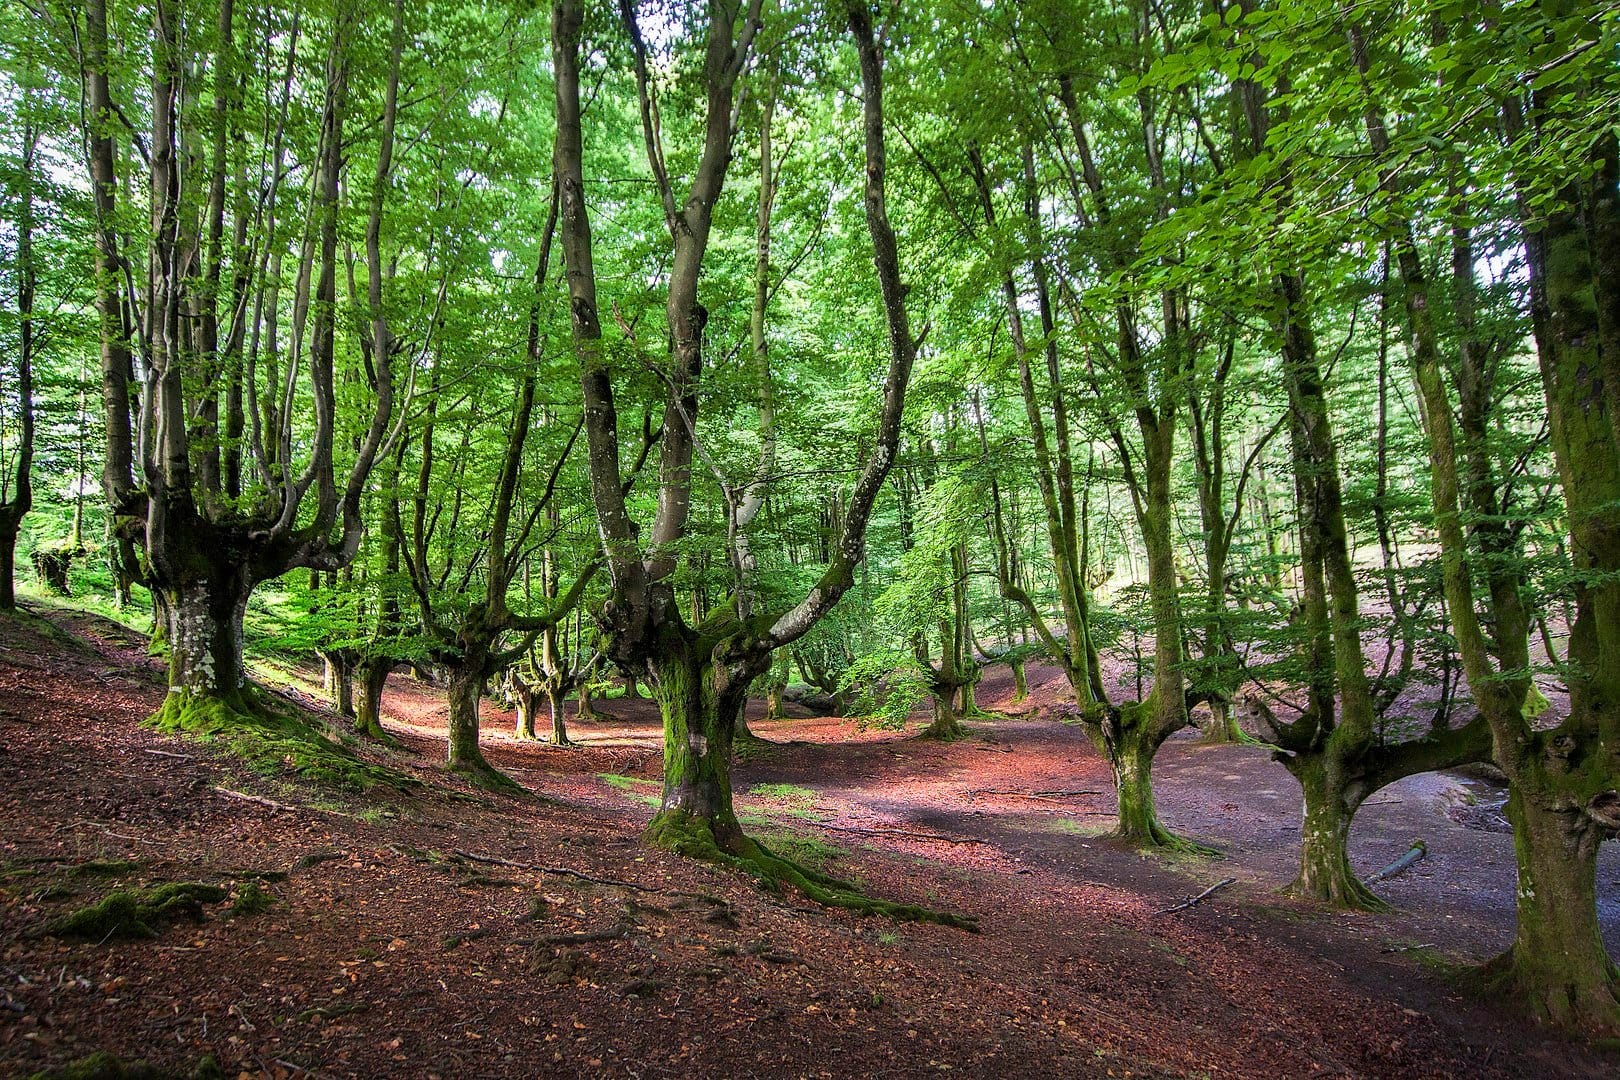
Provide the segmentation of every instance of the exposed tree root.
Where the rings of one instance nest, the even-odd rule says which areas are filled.
[[[270,771],[289,769],[303,778],[361,792],[377,786],[404,788],[420,783],[395,771],[359,760],[342,745],[326,737],[298,715],[261,702],[249,687],[206,695],[172,690],[159,710],[145,724],[161,732],[185,736],[220,745],[258,769]]]
[[[1481,995],[1506,1000],[1524,1007],[1537,1020],[1555,1027],[1581,1032],[1598,1040],[1620,1041],[1620,967],[1606,960],[1604,978],[1596,985],[1574,978],[1560,978],[1556,970],[1560,959],[1553,957],[1526,957],[1514,946],[1482,966],[1466,970],[1457,980],[1463,987]]]
[[[1303,876],[1297,878],[1283,890],[1284,894],[1298,899],[1318,903],[1343,910],[1373,913],[1384,913],[1394,910],[1391,904],[1374,894],[1346,868],[1343,873],[1335,874],[1329,879],[1316,884],[1306,881]]]
[[[448,771],[464,777],[475,787],[488,792],[521,795],[529,794],[527,789],[480,757],[475,760],[464,760],[450,763],[446,766]]]
[[[1214,859],[1224,859],[1224,854],[1217,849],[1174,833],[1165,827],[1154,817],[1149,817],[1145,822],[1139,821],[1129,824],[1123,819],[1111,835],[1115,838],[1128,842],[1142,849]]]
[[[778,855],[735,829],[735,839],[724,848],[718,843],[710,821],[679,811],[665,811],[656,815],[643,837],[651,845],[677,854],[743,870],[772,885],[790,884],[817,903],[867,914],[879,914],[900,921],[930,922],[978,933],[977,917],[937,911],[914,905],[900,904],[867,897],[852,883],[816,871]]]

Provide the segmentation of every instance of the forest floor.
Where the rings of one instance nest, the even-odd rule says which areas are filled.
[[[485,703],[486,754],[534,795],[489,796],[443,773],[443,695],[402,675],[391,680],[384,713],[402,748],[361,752],[422,784],[355,795],[252,770],[212,746],[158,734],[138,725],[162,702],[163,682],[139,635],[95,617],[52,608],[48,619],[0,620],[0,1076],[24,1075],[102,1050],[184,1074],[208,1054],[231,1076],[315,1077],[682,1076],[1442,1077],[1614,1077],[1620,1058],[1552,1034],[1455,988],[1453,974],[1507,945],[1513,924],[1513,856],[1488,787],[1449,774],[1417,778],[1380,792],[1358,816],[1352,855],[1368,874],[1424,839],[1429,856],[1377,890],[1397,906],[1389,915],[1338,915],[1281,898],[1298,848],[1299,790],[1259,747],[1197,747],[1195,732],[1164,747],[1155,779],[1166,822],[1225,851],[1225,860],[1143,855],[1106,838],[1113,808],[1106,767],[1079,729],[1059,722],[1061,678],[1036,670],[1021,716],[971,723],[969,739],[943,745],[831,718],[752,723],[765,741],[735,770],[738,805],[748,828],[784,852],[860,882],[871,895],[978,916],[981,933],[856,916],[762,889],[744,876],[644,848],[637,839],[658,798],[657,711],[646,700],[605,701],[606,717],[571,725],[576,750],[514,741],[508,715]],[[116,890],[174,882],[216,883],[237,900],[257,882],[275,903],[254,915],[221,901],[145,940],[69,941],[41,932],[50,920]],[[1598,871],[1609,948],[1620,953],[1620,845],[1608,844]],[[1009,706],[1010,684],[987,679],[979,698],[990,709]],[[1228,876],[1237,883],[1180,912],[1163,911]]]

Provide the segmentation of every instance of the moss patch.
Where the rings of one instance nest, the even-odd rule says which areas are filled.
[[[614,773],[600,773],[597,777],[611,787],[626,793],[636,801],[655,806],[661,805],[661,798],[649,789],[656,789],[660,786],[658,782]]]
[[[73,911],[50,922],[45,929],[55,936],[101,942],[113,939],[149,939],[157,937],[164,926],[183,917],[200,922],[204,918],[203,905],[222,902],[229,896],[228,891],[221,886],[192,882],[167,884],[143,891],[116,890],[97,903]]]
[[[255,881],[248,881],[239,888],[230,910],[233,917],[246,917],[261,914],[273,907],[277,900],[273,894],[263,888]]]
[[[213,696],[171,691],[162,708],[147,721],[148,726],[166,733],[181,735],[221,745],[262,775],[273,776],[288,771],[307,779],[352,791],[364,791],[380,786],[401,789],[420,785],[418,781],[392,770],[362,761],[342,745],[324,736],[303,718],[259,702],[247,688]]]

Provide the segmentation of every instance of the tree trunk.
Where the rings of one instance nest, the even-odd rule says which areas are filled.
[[[548,690],[547,697],[551,720],[551,730],[550,741],[552,745],[561,747],[574,745],[567,732],[565,713],[565,699],[563,694]]]
[[[578,706],[576,714],[576,720],[598,720],[599,716],[594,709],[589,677],[581,679],[577,694]]]
[[[490,765],[482,754],[479,743],[480,727],[480,706],[485,678],[483,663],[460,658],[445,664],[448,675],[448,767],[453,771],[468,774],[477,786],[499,789],[510,789],[518,786]]]
[[[372,740],[390,743],[394,741],[380,725],[380,704],[384,688],[393,667],[393,661],[382,657],[367,657],[358,661],[355,668],[355,677],[359,690],[356,701],[355,722],[356,733]]]
[[[532,688],[520,685],[514,688],[513,693],[515,704],[515,723],[514,738],[523,741],[533,741],[538,739],[534,715],[536,694]]]
[[[660,707],[664,732],[664,783],[661,807],[648,827],[646,838],[651,843],[687,855],[748,854],[747,842],[733,810],[730,774],[735,727],[744,704],[749,678],[739,678],[707,659],[681,658],[659,658],[652,663],[656,679],[653,694]]]
[[[1122,727],[1110,754],[1118,804],[1118,825],[1113,835],[1143,846],[1176,846],[1184,843],[1158,821],[1153,793],[1151,772],[1158,745],[1145,724],[1138,721]],[[1139,711],[1141,707],[1127,705],[1121,711],[1127,715]]]
[[[1510,949],[1485,967],[1483,975],[1489,985],[1522,998],[1537,1016],[1563,1027],[1611,1037],[1620,1035],[1620,970],[1605,952],[1596,907],[1596,860],[1603,832],[1577,808],[1554,810],[1516,785],[1510,787],[1506,813],[1513,825],[1518,872],[1516,937]]]
[[[767,688],[765,721],[779,721],[787,718],[784,702],[786,683],[774,682]]]
[[[963,738],[966,733],[961,722],[961,714],[957,709],[955,703],[955,687],[941,691],[936,691],[931,695],[932,711],[932,721],[922,733],[923,738],[944,741],[953,741]]]
[[[1294,756],[1284,763],[1302,786],[1304,797],[1300,873],[1286,891],[1293,895],[1344,908],[1374,911],[1388,910],[1388,905],[1366,888],[1356,876],[1349,862],[1347,844],[1353,816],[1371,789],[1327,753]]]
[[[155,590],[162,598],[157,607],[164,620],[164,637],[169,657],[169,700],[159,714],[159,724],[168,727],[196,700],[216,701],[242,711],[247,704],[244,693],[247,685],[243,662],[243,616],[253,584],[241,567],[211,568],[206,575],[177,585],[159,585]],[[178,722],[178,726],[189,727],[190,723]]]
[[[1210,719],[1205,728],[1201,743],[1207,745],[1224,745],[1242,742],[1242,733],[1234,715],[1229,701],[1216,697],[1207,702],[1210,713]]]
[[[356,715],[354,695],[354,659],[345,649],[323,654],[325,687],[334,705],[342,716],[352,718]]]
[[[10,515],[0,512],[0,611],[10,611],[15,609],[14,575],[15,561],[15,553],[18,530]]]
[[[963,685],[960,689],[961,713],[964,717],[974,717],[980,715],[980,710],[976,702],[975,684],[970,682]]]
[[[1025,663],[1021,658],[1011,662],[1012,677],[1014,682],[1014,694],[1011,703],[1016,705],[1022,703],[1028,696],[1028,689],[1025,668]]]

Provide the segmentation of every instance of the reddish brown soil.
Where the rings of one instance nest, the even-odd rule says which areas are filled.
[[[1479,960],[1507,942],[1512,926],[1512,858],[1507,836],[1462,826],[1444,812],[1459,780],[1422,778],[1381,793],[1359,818],[1354,857],[1370,873],[1422,836],[1431,856],[1380,890],[1402,910],[1386,916],[1339,916],[1282,900],[1298,829],[1297,787],[1261,750],[1168,745],[1157,773],[1163,817],[1230,853],[1224,862],[1143,856],[1104,839],[1112,807],[1105,768],[1079,731],[1046,717],[1060,687],[1046,672],[1028,717],[973,725],[972,738],[945,746],[820,718],[753,724],[769,744],[737,768],[738,806],[766,836],[790,832],[844,849],[827,866],[878,896],[978,915],[982,934],[827,911],[724,871],[643,848],[636,840],[657,785],[597,775],[657,779],[657,717],[647,701],[605,702],[615,719],[573,724],[574,751],[512,741],[508,716],[486,706],[488,756],[540,797],[512,798],[472,792],[441,772],[443,702],[431,688],[396,676],[385,709],[405,750],[366,753],[427,783],[407,794],[342,797],[302,782],[257,777],[209,747],[141,729],[163,689],[136,636],[89,617],[53,612],[59,631],[0,619],[0,1076],[21,1075],[101,1049],[181,1069],[212,1053],[232,1076],[909,1076],[947,1072],[978,1076],[1442,1077],[1613,1076],[1620,1063],[1461,993],[1433,960]],[[176,925],[152,942],[66,943],[39,933],[46,920],[120,886],[196,879],[238,887],[247,871],[290,870],[267,914]],[[1599,871],[1612,948],[1620,858],[1609,850]],[[1239,882],[1185,912],[1155,914],[1227,875]],[[91,860],[139,863],[103,878],[75,870]],[[1007,686],[991,682],[980,700],[1003,706]],[[217,788],[266,797],[287,810],[221,793]],[[457,861],[458,851],[526,865]]]

